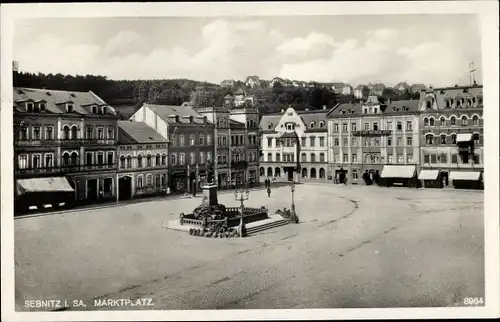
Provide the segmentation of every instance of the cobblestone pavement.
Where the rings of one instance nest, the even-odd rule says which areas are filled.
[[[152,298],[154,305],[143,309],[223,309],[405,307],[455,306],[463,304],[463,297],[484,297],[484,269],[483,192],[353,186],[312,185],[296,185],[295,201],[301,224],[284,226],[242,239],[210,239],[161,228],[163,222],[177,218],[180,212],[189,212],[199,204],[199,199],[160,200],[117,207],[15,220],[16,304],[19,310],[26,299],[50,299],[85,300],[89,304],[86,309],[98,309],[91,305],[94,299],[123,299]],[[253,191],[246,206],[268,206],[271,211],[290,205],[290,190],[287,186],[273,189],[270,199],[264,191]],[[218,201],[228,206],[237,205],[232,194],[221,194]],[[115,309],[138,309],[142,307],[115,307]]]

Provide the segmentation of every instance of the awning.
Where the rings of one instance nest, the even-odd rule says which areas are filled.
[[[28,192],[73,192],[74,190],[69,183],[65,177],[48,177],[46,178],[17,179],[17,191],[18,195]]]
[[[421,170],[418,177],[419,180],[437,180],[439,174],[439,170]]]
[[[456,141],[457,143],[464,142],[468,142],[472,141],[472,133],[459,133],[458,135],[457,133]]]
[[[450,180],[463,180],[476,181],[480,179],[481,173],[482,172],[474,172],[456,171],[452,171],[450,174]]]
[[[414,175],[416,170],[414,165],[398,166],[389,165],[385,165],[382,171],[381,177],[384,178],[412,178]]]

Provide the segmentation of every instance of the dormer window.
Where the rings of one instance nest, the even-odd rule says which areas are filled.
[[[323,128],[325,124],[324,121],[320,121],[319,126],[321,128]]]
[[[29,113],[33,112],[34,107],[34,103],[32,102],[27,102],[26,104],[27,112],[31,112]]]
[[[315,126],[315,122],[311,122],[310,124],[310,128],[314,128]]]
[[[345,110],[341,110],[341,114],[346,114],[346,111]]]
[[[97,106],[96,105],[92,105],[91,108],[91,113],[93,114],[97,114]]]
[[[364,114],[367,114],[368,113],[368,109],[366,108],[364,108],[363,111]]]
[[[429,99],[426,103],[426,107],[427,109],[431,109],[432,107],[432,103]]]
[[[445,102],[445,106],[446,108],[450,108],[450,100],[446,100]]]
[[[273,127],[273,124],[271,123],[268,124],[268,128],[270,131]]]
[[[375,107],[373,111],[374,111],[375,114],[379,113],[378,112],[378,108]]]
[[[66,107],[68,113],[72,113],[74,108],[74,105],[72,103],[68,103],[67,102]]]
[[[463,93],[467,93],[468,91],[465,87],[463,90]]]
[[[39,107],[41,112],[45,112],[46,110],[46,103],[42,102],[40,104],[39,102]]]

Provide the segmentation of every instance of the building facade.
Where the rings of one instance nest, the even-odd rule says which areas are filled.
[[[339,104],[328,113],[328,135],[329,159],[328,176],[331,180],[335,181],[341,171],[347,171],[347,179],[349,183],[362,184],[362,174],[366,171],[373,173],[377,171],[382,172],[384,165],[409,165],[414,166],[416,171],[419,164],[419,133],[418,100],[413,100],[390,102],[381,105],[376,96],[369,96],[365,102],[359,103]]]
[[[162,136],[144,122],[118,121],[118,128],[119,132],[118,149],[118,199],[123,200],[145,196],[159,195],[163,195],[167,192],[168,174],[168,140]]]
[[[484,158],[483,101],[482,86],[457,86],[444,88],[432,88],[422,92],[419,104],[420,119],[421,163],[422,169],[432,169],[439,170],[442,181],[445,186],[451,184],[450,175],[459,172],[467,173],[472,172],[480,175],[484,170]]]
[[[135,122],[144,122],[168,141],[169,165],[169,170],[168,177],[169,181],[168,186],[173,193],[178,192],[194,193],[200,189],[202,183],[206,181],[206,168],[207,162],[212,160],[214,155],[214,124],[207,117],[202,115],[196,111],[189,105],[175,106],[144,104],[130,119]]]
[[[307,111],[296,111],[290,107],[281,113],[264,115],[260,122],[262,137],[261,143],[262,153],[260,165],[260,175],[269,178],[275,178],[279,180],[293,180],[297,181],[312,180],[327,180],[328,153],[327,138],[327,122],[326,118],[327,110]]]
[[[55,177],[67,180],[74,192],[74,198],[72,202],[79,204],[96,202],[116,198],[116,174],[117,122],[119,118],[113,108],[92,92],[80,92],[24,88],[14,88],[14,148],[15,158],[14,169],[16,179],[22,179],[24,185],[30,185],[29,180],[35,178],[43,178],[47,182]],[[49,189],[50,184],[45,185],[40,180],[37,184]]]

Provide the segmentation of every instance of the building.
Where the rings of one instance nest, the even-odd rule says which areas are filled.
[[[262,140],[261,144],[262,154],[260,165],[260,175],[279,180],[294,180],[298,181],[307,180],[327,180],[326,174],[328,163],[327,130],[326,109],[314,111],[297,111],[290,107],[281,113],[264,115],[260,122],[262,134]]]
[[[347,179],[349,183],[362,184],[362,175],[366,170],[374,174],[377,170],[381,173],[386,165],[405,165],[413,167],[415,173],[419,161],[419,135],[418,100],[396,101],[381,105],[376,96],[369,96],[365,102],[339,104],[328,113],[328,133],[329,161],[328,174],[334,181],[342,169],[347,172]]]
[[[221,83],[221,87],[229,87],[229,88],[233,87],[236,82],[235,80],[231,79],[226,79],[228,80],[223,80]]]
[[[151,127],[164,138],[168,141],[168,150],[169,156],[168,167],[169,171],[168,176],[169,181],[168,185],[173,193],[178,192],[183,192],[194,193],[200,189],[202,182],[206,181],[206,162],[212,160],[214,153],[214,124],[187,104],[180,106],[171,106],[163,105],[145,104],[129,119],[135,122],[143,122]]]
[[[377,83],[373,84],[369,83],[367,87],[368,87],[369,91],[369,95],[371,95],[382,96],[383,92],[384,91],[386,87],[385,85],[381,83]]]
[[[368,97],[368,96],[370,92],[369,88],[365,85],[359,84],[354,90],[354,94],[355,98],[361,99],[364,98]]]
[[[421,92],[426,90],[428,88],[424,85],[426,84],[414,84],[410,86],[410,91],[413,93]]]
[[[14,61],[13,60],[12,65],[13,72],[18,72],[19,70],[19,63],[18,61]]]
[[[260,80],[258,76],[248,76],[245,81],[245,84],[246,86],[251,88],[260,87]]]
[[[467,179],[461,180],[477,181],[481,179],[481,174],[484,170],[483,94],[483,86],[457,86],[451,87],[430,89],[422,93],[419,104],[420,118],[421,166],[425,170],[434,170],[434,175],[439,177],[444,186],[451,185],[453,178],[460,176]]]
[[[118,167],[118,200],[125,200],[144,196],[159,195],[163,195],[167,192],[168,174],[168,140],[162,136],[144,122],[118,121],[118,148],[117,153],[119,162]]]
[[[393,88],[402,93],[403,93],[407,91],[411,92],[411,89],[409,85],[405,82],[400,82]]]
[[[66,200],[72,204],[81,204],[102,201],[116,198],[116,172],[117,122],[119,118],[113,108],[92,92],[84,92],[23,88],[14,88],[14,152],[15,156],[14,169],[18,191],[23,191],[23,196],[18,193],[17,200],[23,201],[25,206],[31,206],[27,204],[35,199],[36,207],[42,207],[41,200],[36,201],[38,192],[49,194],[71,186],[72,200]],[[33,198],[24,199],[29,193]]]
[[[282,78],[277,77],[273,78],[269,83],[269,87],[268,85],[269,88],[274,88],[274,87],[278,82],[281,86],[285,87],[285,82]]]
[[[257,99],[255,95],[249,95],[240,87],[234,92],[234,96],[229,94],[224,97],[224,101],[227,103],[230,100],[232,100],[232,105],[237,107],[246,104],[249,106],[253,106],[257,103]]]
[[[345,95],[351,95],[353,94],[353,90],[352,86],[348,84],[344,84],[344,86],[342,88],[342,93],[340,94]]]
[[[331,90],[333,90],[335,94],[341,94],[343,93],[343,89],[345,85],[344,83],[330,83],[332,84],[328,84]]]

